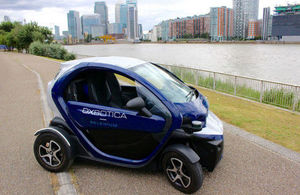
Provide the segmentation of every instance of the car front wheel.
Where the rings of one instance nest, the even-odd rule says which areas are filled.
[[[169,152],[164,155],[162,162],[162,165],[165,173],[169,181],[175,188],[184,193],[193,193],[197,191],[202,186],[203,178],[202,168],[199,162],[191,164],[187,159],[187,158],[182,155],[175,152]]]

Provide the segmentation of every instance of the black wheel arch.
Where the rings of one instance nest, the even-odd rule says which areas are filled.
[[[163,151],[161,155],[160,161],[160,163],[163,158],[164,155],[169,152],[173,152],[181,154],[187,160],[192,164],[196,163],[200,161],[200,158],[198,154],[191,148],[185,145],[181,144],[173,144],[168,146],[163,150]]]

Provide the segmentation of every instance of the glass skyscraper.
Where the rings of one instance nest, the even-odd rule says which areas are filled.
[[[60,40],[60,30],[59,26],[55,25],[54,27],[55,31],[54,38],[56,40]]]
[[[78,11],[70,10],[68,14],[67,13],[68,23],[68,31],[70,35],[71,35],[73,39],[75,39],[79,40],[81,37],[81,26],[80,22],[79,13]]]
[[[93,38],[94,37],[98,36],[102,36],[104,35],[104,31],[103,33],[100,32],[104,30],[104,26],[105,25],[101,24],[101,16],[98,14],[92,14],[90,15],[85,15],[81,16],[82,31],[83,35],[85,33],[91,34]]]
[[[128,12],[128,5],[126,4],[121,4],[120,7],[120,23],[122,26],[122,28],[127,28]]]
[[[131,4],[137,6],[137,0],[126,0],[126,4],[129,4],[127,5]]]
[[[104,24],[105,26],[105,34],[107,34],[108,18],[108,9],[105,2],[103,1],[99,1],[101,2],[95,2],[94,11],[95,14],[99,14],[101,18],[101,24]]]

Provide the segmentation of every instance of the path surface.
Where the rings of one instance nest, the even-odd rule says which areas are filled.
[[[33,156],[32,145],[34,139],[33,132],[43,126],[38,88],[35,76],[20,64],[24,64],[35,70],[41,75],[44,85],[53,78],[59,69],[59,64],[55,62],[35,56],[11,53],[0,53],[0,166],[0,194],[46,194],[52,194],[51,180],[48,172],[44,171],[37,163]],[[213,173],[205,172],[203,187],[197,192],[200,194],[300,194],[300,164],[290,160],[255,144],[229,131],[230,126],[225,125],[225,148],[224,157]],[[71,167],[77,180],[79,192],[83,194],[179,194],[168,182],[162,173],[128,169],[82,161],[78,161]]]

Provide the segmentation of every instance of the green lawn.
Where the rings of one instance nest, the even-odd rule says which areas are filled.
[[[293,150],[299,152],[300,152],[300,115],[285,111],[265,105],[259,103],[251,102],[241,99],[221,94],[202,88],[197,88],[208,98],[210,105],[210,109],[224,121],[231,124],[239,127],[249,132],[271,141]]]

